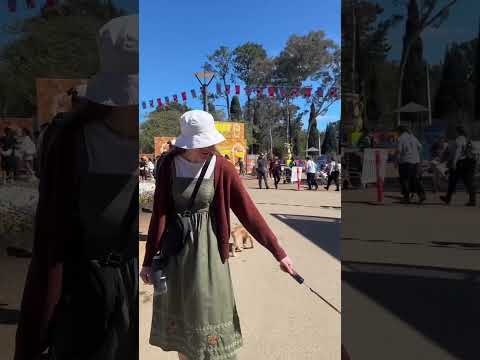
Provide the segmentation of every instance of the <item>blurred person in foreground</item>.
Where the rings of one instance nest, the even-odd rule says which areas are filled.
[[[155,280],[152,265],[157,254],[167,260],[163,270],[166,275],[166,290],[154,296],[150,343],[166,351],[177,351],[180,360],[219,359],[236,359],[236,351],[241,347],[243,342],[233,289],[229,265],[230,211],[234,213],[247,230],[261,244],[268,249],[279,263],[282,270],[295,275],[293,264],[253,202],[233,164],[220,155],[215,146],[225,140],[215,127],[212,115],[200,110],[192,110],[183,114],[180,119],[181,135],[176,139],[175,149],[168,154],[162,166],[154,197],[153,214],[150,222],[143,266],[140,275],[145,284],[152,284]],[[178,216],[187,219],[190,225],[187,231],[189,236],[178,238],[173,233]]]
[[[138,360],[138,16],[125,16],[111,20],[100,29],[98,39],[100,54],[100,70],[88,83],[85,102],[82,107],[50,124],[45,133],[42,146],[43,158],[40,170],[39,198],[35,223],[33,253],[24,290],[16,337],[15,360],[38,360],[43,352],[50,360]]]

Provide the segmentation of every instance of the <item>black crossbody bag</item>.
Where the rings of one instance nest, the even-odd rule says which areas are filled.
[[[210,155],[203,166],[199,177],[189,200],[188,206],[183,212],[179,213],[175,211],[167,221],[168,221],[166,229],[163,235],[162,234],[161,247],[159,253],[160,256],[155,258],[165,263],[166,258],[179,254],[187,242],[193,235],[193,227],[191,221],[191,212],[194,205],[194,202],[206,172],[214,155]]]

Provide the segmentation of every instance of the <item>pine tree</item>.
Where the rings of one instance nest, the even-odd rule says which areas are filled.
[[[405,74],[402,85],[402,102],[405,104],[412,102],[423,105],[426,105],[426,81],[425,64],[423,58],[423,44],[422,40],[419,36],[414,42],[409,53],[406,63],[405,70]],[[404,38],[404,47],[406,47],[406,43],[420,27],[420,17],[417,0],[410,0],[408,8],[408,14]],[[410,114],[405,116],[407,118],[412,115],[415,120],[416,118],[416,114]]]
[[[338,138],[336,130],[336,127],[331,123],[327,125],[327,127],[325,133],[324,141],[323,141],[321,150],[322,154],[333,154],[337,153]]]
[[[242,120],[242,111],[240,103],[238,96],[234,95],[231,101],[230,110],[230,117],[232,121],[238,120]]]
[[[319,134],[317,126],[317,123],[315,115],[315,107],[313,103],[312,102],[310,109],[310,114],[308,126],[309,131],[308,134],[308,143],[307,148],[313,147],[318,148]]]

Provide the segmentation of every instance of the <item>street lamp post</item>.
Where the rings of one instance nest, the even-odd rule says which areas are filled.
[[[197,79],[201,85],[201,89],[203,97],[203,110],[207,112],[208,110],[208,87],[211,82],[213,79],[215,74],[212,72],[204,71],[200,71],[202,72],[195,72],[194,74]]]

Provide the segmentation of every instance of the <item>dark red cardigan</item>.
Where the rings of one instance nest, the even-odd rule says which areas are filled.
[[[215,192],[212,208],[215,220],[219,251],[223,263],[229,256],[230,220],[230,208],[233,211],[243,225],[259,243],[268,249],[278,261],[286,257],[286,253],[279,244],[277,239],[256,207],[244,186],[234,166],[222,156],[216,156],[216,160],[214,176]],[[173,157],[168,157],[162,165],[154,196],[154,203],[153,212],[149,228],[143,265],[150,266],[154,255],[158,252],[162,236],[164,232],[168,210],[173,206],[171,195],[171,168],[173,161]]]

